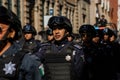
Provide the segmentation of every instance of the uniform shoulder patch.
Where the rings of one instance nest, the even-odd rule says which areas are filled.
[[[48,43],[43,43],[42,42],[41,47],[46,46],[50,46],[52,44]]]
[[[79,44],[75,44],[74,47],[80,49],[82,49],[82,46],[78,45]]]

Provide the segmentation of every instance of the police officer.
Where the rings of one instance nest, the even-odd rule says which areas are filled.
[[[120,55],[119,54],[120,50],[120,46],[118,42],[116,40],[115,42],[115,37],[117,37],[117,36],[114,32],[114,31],[108,28],[105,28],[103,31],[103,40],[101,42],[102,46],[103,45],[105,57],[104,56],[104,61],[105,65],[103,66],[107,67],[105,69],[106,72],[104,73],[108,75],[105,76],[112,79],[116,79],[115,80],[117,79],[116,76],[116,72],[119,73],[119,67],[118,69],[119,65],[119,61],[118,63]],[[118,78],[118,80],[119,80],[119,76],[117,74]],[[110,76],[112,77],[109,77]]]
[[[102,38],[101,42],[103,45],[110,44],[110,37],[112,37],[112,33],[113,33],[111,29],[107,28],[104,28],[102,32]]]
[[[23,28],[23,32],[25,40],[25,42],[23,46],[23,49],[27,51],[29,52],[27,53],[32,53],[37,51],[39,49],[40,45],[40,41],[35,39],[36,31],[36,29],[32,26],[29,24],[25,25]]]
[[[49,27],[49,30],[48,28],[46,32],[47,36],[47,42],[51,42],[50,43],[54,40],[53,35],[53,33],[51,29]]]
[[[33,65],[33,61],[35,65],[38,62],[36,61],[34,56],[32,57],[31,55],[31,58],[28,54],[24,55],[25,53],[26,52],[22,51],[22,46],[19,46],[19,44],[23,44],[21,40],[22,36],[22,31],[21,24],[18,18],[13,12],[2,6],[0,6],[0,80],[36,80],[33,75],[33,74],[37,73],[37,65],[35,66]],[[23,63],[27,62],[26,61],[28,62],[27,65]],[[40,78],[39,76],[35,77],[38,78],[39,78],[39,80],[40,80]],[[33,70],[29,69],[32,67]],[[24,79],[23,77],[22,75],[24,75]],[[20,73],[23,72],[24,74]],[[17,42],[18,40],[18,44]],[[36,70],[35,68],[36,66]]]
[[[100,24],[100,27],[105,27],[107,23],[107,20],[106,20],[104,15],[101,15],[101,20],[100,18],[98,23]]]
[[[112,36],[110,38],[110,42],[117,42],[117,33],[116,32],[112,30],[112,34],[111,32]]]
[[[116,42],[112,41],[114,42],[110,41],[111,36],[112,38],[113,32],[112,30],[108,28],[104,28],[103,33],[103,38],[101,42],[104,52],[103,51],[104,55],[103,57],[104,63],[104,65],[103,63],[104,67],[103,71],[104,69],[104,74],[105,78],[111,80],[116,79],[116,71],[115,73],[116,69],[115,71],[116,67],[116,62],[117,56],[116,55],[120,52],[119,51],[119,46]],[[116,56],[116,58],[114,57]]]
[[[92,39],[94,43],[99,44],[100,44],[102,34],[102,30],[100,29],[95,29],[96,31],[96,35],[92,38],[94,39]]]
[[[116,80],[120,80],[120,67],[119,69],[120,65],[119,61],[120,59],[120,53],[119,55],[120,51],[120,45],[118,41],[116,40],[117,36],[117,35],[112,29],[111,31],[110,44],[110,45],[112,49],[111,49],[113,52],[112,56],[113,56],[112,62],[113,61],[114,61],[113,64],[113,69],[115,73],[114,77],[115,79]]]
[[[46,80],[84,80],[83,77],[83,72],[84,68],[83,70],[84,62],[84,54],[81,46],[78,45],[73,43],[72,41],[68,41],[67,36],[67,35],[72,33],[72,27],[71,23],[69,19],[63,16],[54,16],[50,18],[48,22],[48,26],[52,29],[54,38],[54,42],[52,43],[43,44],[41,48],[40,48],[38,53],[36,54],[41,60],[44,66],[45,75],[42,77]]]
[[[103,79],[101,71],[102,67],[101,69],[101,61],[103,50],[100,44],[95,44],[97,43],[93,42],[93,39],[96,35],[96,31],[95,29],[92,25],[88,24],[83,24],[85,25],[81,25],[79,31],[81,38],[81,42],[80,44],[83,48],[84,54],[85,52],[85,56],[86,68],[85,66],[86,70],[87,80],[103,80]]]

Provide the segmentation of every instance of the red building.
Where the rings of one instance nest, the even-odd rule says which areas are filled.
[[[117,26],[118,14],[117,15],[118,9],[118,0],[109,0],[110,2],[110,13],[109,11],[110,21],[111,23],[115,23],[116,27]]]

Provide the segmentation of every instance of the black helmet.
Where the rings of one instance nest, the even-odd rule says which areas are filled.
[[[20,39],[22,36],[22,30],[21,23],[18,17],[17,18],[17,14],[16,16],[11,10],[9,10],[6,8],[2,6],[0,6],[0,22],[3,23],[8,24],[10,26],[9,30],[12,29],[14,29],[16,33],[15,34],[14,38],[12,39],[16,40]]]
[[[69,34],[68,37],[72,37],[74,39],[75,38],[74,34]]]
[[[9,11],[8,10],[8,9],[2,6],[0,6],[0,21],[1,23],[10,24],[11,22],[12,16],[11,18],[12,13]]]
[[[100,29],[94,29],[96,30],[96,34],[95,37],[100,37],[101,39],[102,35],[102,31],[104,30]]]
[[[110,38],[114,33],[111,29],[107,28],[104,28],[103,33],[103,35],[109,35]]]
[[[79,31],[80,35],[82,33],[90,34],[89,35],[94,37],[96,33],[94,26],[90,25],[91,24],[87,24],[80,26]]]
[[[90,33],[95,34],[95,30],[94,26],[87,24],[80,26],[79,31],[79,33]]]
[[[35,35],[36,35],[36,29],[32,26],[29,24],[25,25],[23,28],[23,32],[26,33],[31,33]]]
[[[53,33],[52,34],[52,29],[47,29],[46,34],[48,35],[52,35]]]
[[[67,17],[63,16],[54,16],[50,18],[48,22],[48,24],[49,28],[53,29],[57,27],[58,28],[65,28],[71,35],[72,31],[72,25],[70,21]]]

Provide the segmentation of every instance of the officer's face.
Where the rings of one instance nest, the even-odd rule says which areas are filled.
[[[106,33],[103,37],[103,38],[106,42],[109,38],[109,35],[106,35]]]
[[[92,41],[96,43],[98,43],[100,39],[100,37],[96,36],[97,37],[93,37]]]
[[[9,25],[0,23],[0,40],[2,40],[7,31],[9,27]]]
[[[68,34],[64,28],[58,29],[59,28],[55,28],[54,30],[53,28],[53,35],[55,40],[58,41],[62,40],[65,36],[66,35]]]
[[[68,38],[68,41],[72,41],[74,39],[70,36],[66,38]]]
[[[81,33],[81,38],[83,41],[87,40],[87,34],[85,33]]]
[[[87,41],[91,40],[91,34],[89,33],[81,33],[81,37],[82,41],[86,42]]]
[[[112,42],[116,40],[116,38],[113,34],[110,38],[111,43]]]
[[[26,40],[28,40],[32,38],[32,33],[25,33],[24,36]]]

